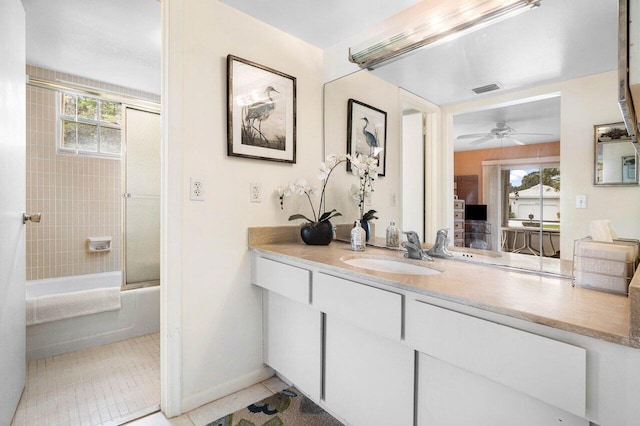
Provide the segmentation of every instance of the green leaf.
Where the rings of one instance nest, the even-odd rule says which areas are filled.
[[[342,214],[338,212],[337,212],[334,214],[329,216],[322,220],[320,221],[328,221],[333,218],[335,217],[342,216]]]
[[[362,220],[366,220],[369,221],[374,219],[378,219],[378,217],[374,214],[378,212],[372,209],[363,214]]]
[[[337,212],[334,208],[333,210],[324,213],[320,216],[319,221],[320,222],[325,221],[323,220],[328,220],[329,217],[335,217],[337,215],[334,215],[332,216],[332,213]],[[337,214],[340,215],[340,213]]]
[[[290,221],[300,219],[305,220],[310,223],[313,223],[314,221],[301,214],[293,214],[295,215],[291,215],[288,220]]]

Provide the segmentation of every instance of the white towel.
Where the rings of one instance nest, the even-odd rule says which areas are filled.
[[[55,321],[63,319],[120,309],[121,304],[120,299],[120,287],[107,287],[74,292],[48,295],[26,300],[27,325],[37,324]]]
[[[595,220],[590,222],[590,234],[593,240],[593,241],[610,242],[617,238],[617,235],[611,224],[609,220]]]

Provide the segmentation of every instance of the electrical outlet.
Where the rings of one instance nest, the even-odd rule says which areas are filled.
[[[202,179],[192,178],[190,180],[190,201],[204,201],[204,182]]]
[[[397,201],[397,199],[396,194],[392,194],[391,197],[391,207],[396,207]]]
[[[576,208],[582,209],[586,209],[587,207],[587,196],[585,195],[576,195]]]
[[[253,203],[261,203],[261,187],[259,183],[250,183],[250,202]]]

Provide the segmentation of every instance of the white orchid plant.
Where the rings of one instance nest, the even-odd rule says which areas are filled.
[[[334,209],[326,212],[325,199],[326,187],[333,170],[340,164],[350,161],[352,173],[360,178],[360,185],[351,185],[350,194],[355,200],[359,202],[360,216],[363,220],[377,219],[375,209],[364,213],[365,200],[369,198],[373,190],[373,183],[377,177],[377,159],[360,155],[339,155],[331,154],[326,157],[325,161],[320,164],[320,170],[317,176],[322,182],[322,188],[320,193],[317,188],[307,183],[305,179],[301,178],[286,185],[277,187],[277,191],[280,201],[281,209],[284,209],[284,198],[296,194],[307,196],[313,215],[313,219],[301,214],[294,214],[289,217],[289,221],[300,219],[305,220],[310,224],[328,221],[333,218],[343,215]],[[311,197],[317,197],[319,193],[320,197],[317,213]]]
[[[284,186],[279,186],[276,190],[279,196],[281,208],[283,210],[284,202],[284,198],[294,194],[305,195],[309,202],[313,216],[313,220],[302,214],[295,214],[290,216],[289,220],[303,219],[312,224],[321,222],[325,222],[342,215],[334,209],[327,212],[325,205],[325,190],[330,177],[334,169],[340,164],[345,162],[350,159],[347,155],[328,155],[325,160],[320,165],[320,171],[317,176],[322,182],[322,189],[320,193],[320,201],[317,211],[317,215],[313,204],[312,197],[318,195],[318,191],[316,187],[309,185],[305,179],[301,178]]]
[[[352,184],[349,191],[351,196],[358,204],[360,212],[360,219],[368,221],[379,218],[375,215],[376,211],[372,209],[365,213],[364,209],[366,202],[374,191],[373,184],[378,176],[378,168],[377,159],[373,157],[359,155],[350,159],[351,163],[351,170],[354,175],[359,177],[359,184]]]

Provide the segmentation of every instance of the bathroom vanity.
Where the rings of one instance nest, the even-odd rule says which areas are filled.
[[[306,246],[294,239],[255,238],[260,228],[249,230],[252,253],[252,283],[263,290],[263,341],[264,362],[336,417],[352,425],[390,424],[397,425],[548,425],[635,425],[640,424],[640,348],[631,323],[631,298],[572,287],[569,279],[535,275],[489,266],[439,259],[434,262],[406,261],[399,252],[369,247],[365,253],[353,253],[347,244],[336,242],[323,247]],[[413,264],[416,268],[391,272],[384,268],[395,263]]]

